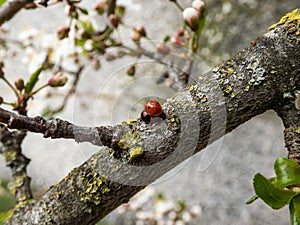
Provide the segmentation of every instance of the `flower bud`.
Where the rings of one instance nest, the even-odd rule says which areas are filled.
[[[131,65],[128,69],[127,71],[127,75],[130,76],[134,76],[135,75],[135,71],[136,71],[135,65]]]
[[[144,26],[138,26],[134,28],[134,32],[135,31],[139,33],[141,37],[146,37],[147,36]]]
[[[100,16],[101,15],[105,12],[105,10],[107,5],[107,1],[105,0],[103,0],[99,2],[94,8]]]
[[[70,28],[66,26],[61,26],[63,27],[59,27],[57,31],[57,36],[59,40],[61,40],[68,37],[69,35]]]
[[[170,52],[170,48],[164,43],[159,43],[157,46],[157,52],[161,54],[166,55]]]
[[[107,61],[112,61],[116,59],[117,57],[114,55],[110,53],[105,53],[104,56]]]
[[[53,77],[48,80],[48,85],[52,87],[57,87],[64,86],[68,80],[69,79],[65,76],[64,76],[63,72],[59,72],[57,73],[53,76]]]
[[[139,42],[141,38],[141,36],[139,32],[134,29],[131,37],[132,41],[137,42]]]
[[[2,104],[4,100],[3,99],[0,95],[0,106]]]
[[[16,90],[22,91],[24,88],[24,80],[20,78],[14,81],[15,87],[18,89]]]
[[[191,7],[187,8],[183,11],[183,18],[186,24],[190,27],[192,31],[197,31],[199,27],[200,17],[200,13],[195,9]]]
[[[120,17],[119,16],[114,14],[110,14],[108,17],[108,19],[111,25],[115,28],[117,28],[120,22]]]
[[[96,71],[99,70],[101,68],[101,64],[99,59],[96,57],[94,57],[91,62],[92,65],[95,71],[96,69]]]
[[[176,37],[172,37],[171,40],[172,44],[176,46],[184,46],[185,44],[184,39],[182,37],[178,36]]]
[[[201,12],[203,12],[205,8],[205,3],[203,1],[199,0],[194,0],[192,4],[193,9],[194,7],[201,15]]]

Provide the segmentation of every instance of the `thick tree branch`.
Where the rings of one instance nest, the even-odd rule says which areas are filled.
[[[300,11],[296,10],[286,16],[268,32],[256,40],[256,44],[243,50],[236,56],[217,67],[211,73],[199,77],[200,82],[194,83],[180,92],[173,98],[168,100],[164,105],[164,110],[167,116],[165,121],[155,121],[147,125],[140,120],[133,121],[114,127],[111,138],[111,148],[104,148],[79,167],[71,171],[69,175],[58,184],[52,188],[41,198],[15,210],[8,224],[94,224],[119,205],[127,201],[132,196],[144,187],[198,151],[202,150],[206,145],[224,135],[251,118],[270,109],[277,110],[285,104],[284,93],[300,89],[300,66],[299,35]],[[74,130],[70,129],[70,138],[74,137]],[[54,122],[56,127],[60,122]],[[9,121],[10,127],[14,124]],[[46,123],[41,119],[41,124]],[[294,27],[298,29],[290,29]]]
[[[7,0],[5,4],[1,7],[0,8],[0,26],[4,23],[12,18],[15,14],[29,3],[33,2],[33,0]]]

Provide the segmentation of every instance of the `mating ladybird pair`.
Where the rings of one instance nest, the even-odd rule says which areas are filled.
[[[144,108],[146,109],[141,113],[141,118],[144,122],[148,124],[149,123],[156,118],[158,118],[165,119],[166,117],[165,113],[164,113],[160,104],[155,100],[152,100],[147,103],[146,104]]]

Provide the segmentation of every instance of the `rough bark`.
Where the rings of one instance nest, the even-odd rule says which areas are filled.
[[[251,118],[272,108],[281,114],[283,119],[288,118],[290,114],[285,114],[286,99],[283,94],[300,89],[300,53],[299,49],[300,37],[300,10],[296,10],[286,16],[269,31],[255,41],[253,45],[243,50],[234,57],[216,68],[210,73],[199,77],[199,82],[192,83],[188,87],[166,102],[163,107],[167,117],[165,121],[155,121],[148,125],[138,119],[116,126],[112,129],[110,147],[104,147],[81,166],[72,170],[61,182],[53,187],[42,198],[18,205],[7,224],[94,224],[118,206],[126,201],[145,186],[153,181],[195,153],[203,149],[208,144],[216,140]],[[299,112],[292,115],[297,122],[292,124],[299,127]],[[299,145],[294,145],[288,137],[286,142],[289,149],[290,144],[299,150]],[[73,130],[75,136],[77,131]],[[285,123],[288,127],[290,123]]]

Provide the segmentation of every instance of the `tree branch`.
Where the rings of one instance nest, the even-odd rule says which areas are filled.
[[[5,23],[5,22],[9,20],[20,10],[29,3],[33,2],[33,0],[7,0],[5,4],[0,8],[0,26]]]
[[[28,201],[33,198],[32,193],[30,187],[30,182],[31,178],[27,176],[27,172],[26,170],[28,163],[29,165],[30,160],[23,155],[20,147],[26,135],[25,131],[16,131],[10,132],[4,125],[0,124],[0,142],[4,145],[0,148],[0,152],[3,156],[7,166],[11,168],[13,180],[14,181],[12,189],[15,196],[15,199],[17,204]]]
[[[288,151],[288,157],[299,164],[300,164],[300,111],[295,108],[294,99],[286,99],[286,101],[284,105],[276,110],[277,113],[281,118],[283,122],[285,128],[284,133],[285,144]]]
[[[76,142],[89,142],[95,145],[99,145],[100,146],[104,145],[109,146],[111,145],[112,134],[113,128],[108,126],[106,127],[86,127],[78,126],[66,121],[59,119],[47,120],[39,116],[35,117],[30,117],[16,114],[8,111],[0,107],[0,122],[8,125],[8,127],[12,129],[25,130],[36,133],[40,133],[44,135],[45,138],[54,138],[75,139]]]
[[[163,109],[167,116],[166,120],[155,121],[147,125],[141,120],[132,121],[114,127],[111,138],[111,148],[104,148],[79,167],[72,170],[67,177],[51,189],[41,198],[22,207],[16,208],[8,224],[82,224],[94,224],[118,206],[126,201],[145,186],[152,182],[184,160],[251,118],[270,109],[278,110],[285,103],[284,93],[300,88],[300,67],[299,34],[291,26],[299,27],[299,9],[287,15],[268,32],[256,40],[256,45],[244,49],[234,57],[214,69],[211,73],[199,77],[200,82],[193,83],[164,104]],[[9,115],[4,119],[0,119],[13,126],[13,121],[8,122]],[[68,138],[74,137],[74,130],[70,129]],[[61,123],[55,119],[52,123],[57,127]],[[46,122],[41,119],[36,119],[43,124]]]

